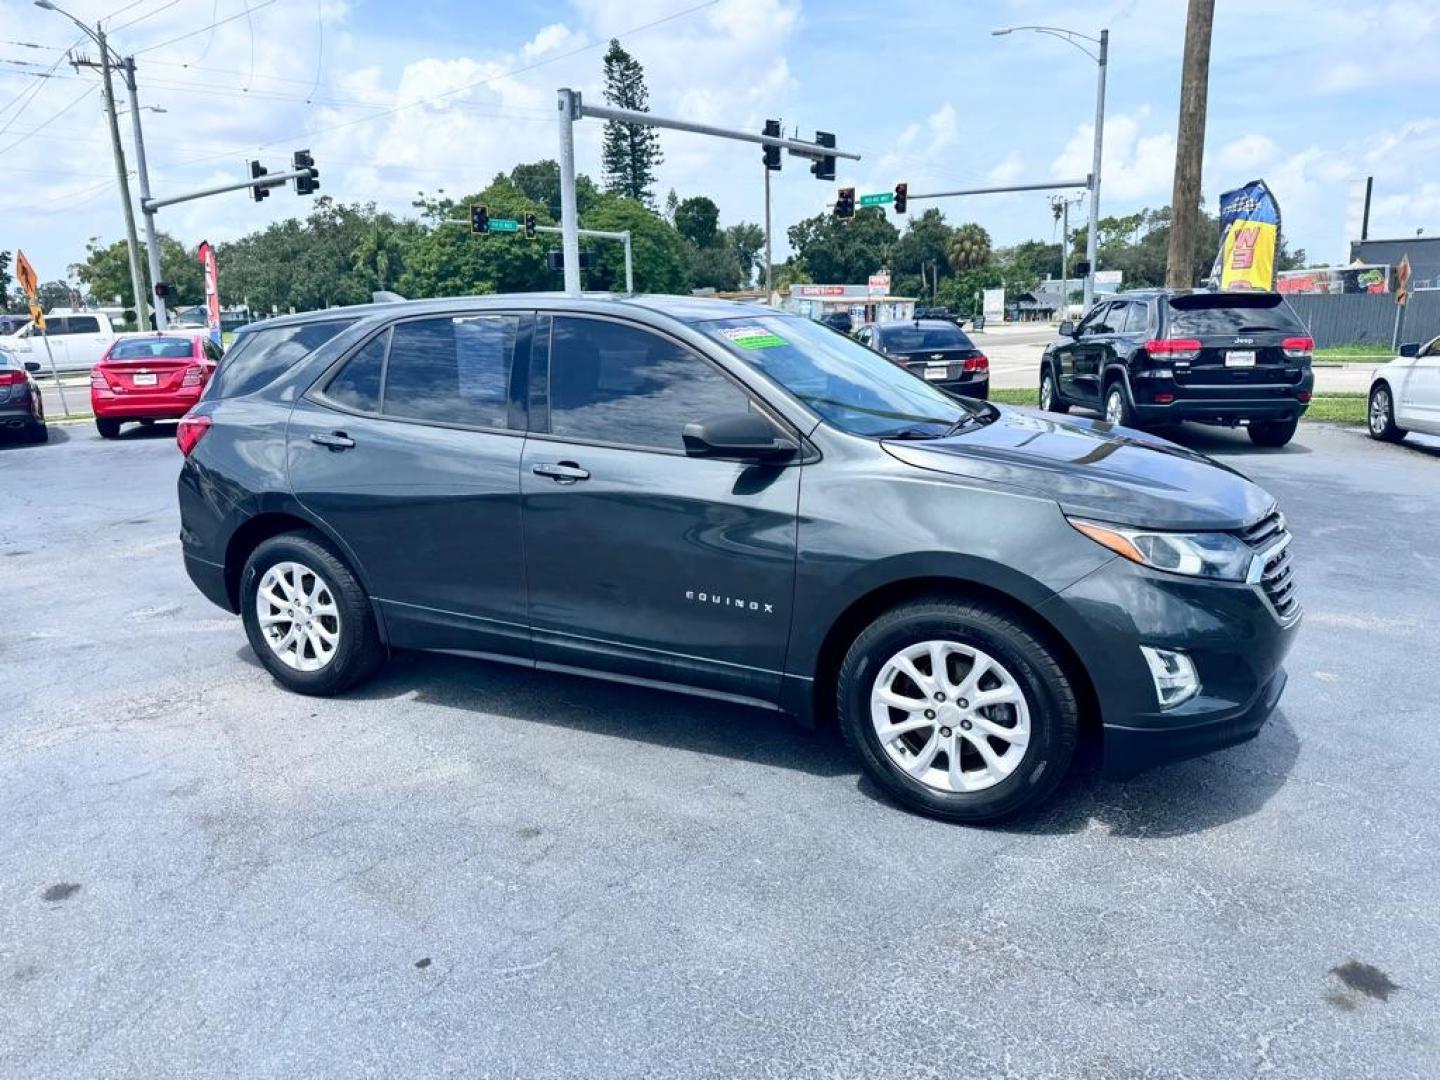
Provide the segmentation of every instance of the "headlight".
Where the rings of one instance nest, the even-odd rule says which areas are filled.
[[[1186,533],[1139,530],[1069,518],[1072,527],[1103,546],[1132,561],[1152,568],[1183,575],[1233,581],[1245,581],[1256,552],[1232,535],[1216,532]]]

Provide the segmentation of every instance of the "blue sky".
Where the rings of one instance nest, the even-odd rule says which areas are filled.
[[[829,129],[864,160],[842,164],[840,180],[874,192],[906,179],[914,190],[1055,179],[1089,171],[1095,65],[1065,43],[1036,34],[989,35],[996,25],[1032,23],[1112,31],[1102,213],[1124,213],[1170,200],[1184,16],[1184,0],[1133,0],[1111,3],[800,0],[593,0],[482,5],[451,0],[247,0],[193,0],[76,0],[62,5],[88,21],[109,15],[116,48],[137,54],[143,102],[167,111],[144,114],[155,192],[184,190],[239,177],[252,155],[278,168],[297,146],[312,148],[328,195],[405,210],[418,191],[466,194],[517,162],[555,156],[554,90],[568,84],[597,99],[606,39],[617,34],[646,67],[654,111],[756,130],[776,115],[805,135]],[[1356,225],[1358,180],[1376,175],[1372,236],[1440,233],[1440,105],[1427,74],[1440,52],[1440,5],[1399,0],[1219,0],[1213,45],[1204,193],[1212,208],[1222,188],[1263,175],[1278,195],[1289,240],[1319,259],[1340,259]],[[24,248],[47,280],[82,257],[87,237],[119,237],[121,216],[94,76],[59,63],[49,79],[37,80],[78,36],[64,20],[23,0],[0,0],[0,163],[8,188],[0,248]],[[762,182],[756,147],[666,132],[660,189],[715,197],[725,222],[762,219]],[[258,206],[239,193],[161,212],[162,228],[190,243],[230,239],[266,222],[308,210],[292,193],[278,192]],[[980,221],[998,244],[1056,236],[1046,194],[946,200],[948,219]],[[778,255],[785,225],[825,207],[835,188],[812,179],[803,162],[789,158],[774,187]],[[578,154],[582,169],[598,175],[600,124],[580,124]]]

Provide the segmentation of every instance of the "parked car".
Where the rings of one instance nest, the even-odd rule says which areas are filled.
[[[1372,376],[1368,402],[1368,427],[1372,437],[1387,441],[1400,441],[1410,430],[1440,436],[1440,336],[1423,343],[1402,344],[1398,358],[1376,369]]]
[[[203,307],[191,307],[174,315],[170,322],[170,329],[208,329],[208,311]]]
[[[0,349],[0,433],[21,437],[30,442],[41,443],[48,441],[48,435],[41,392],[31,374],[39,368],[34,360],[22,360],[4,349]]]
[[[811,320],[711,299],[518,295],[419,301],[344,310],[351,324],[289,366],[269,368],[244,395],[206,396],[181,423],[178,491],[184,566],[201,593],[242,619],[253,652],[281,685],[303,694],[334,695],[373,676],[393,648],[433,649],[707,695],[840,724],[868,774],[899,802],[947,819],[978,822],[1014,814],[1043,800],[1065,774],[1082,731],[1098,730],[1113,776],[1252,738],[1278,702],[1286,677],[1281,665],[1300,620],[1284,520],[1268,493],[1235,472],[1161,438],[951,396]],[[264,323],[281,331],[338,318],[323,312]]]
[[[1188,421],[1229,426],[1244,425],[1253,443],[1273,448],[1289,443],[1311,399],[1313,340],[1284,297],[1276,293],[1236,291],[1222,292],[1153,289],[1126,293],[1096,304],[1079,323],[1061,322],[1059,339],[1045,349],[1039,373],[1040,408],[1061,414],[1074,405],[1100,410],[1110,424],[1139,427]]]
[[[957,324],[947,319],[917,319],[910,322],[871,324],[861,328],[857,335],[858,340],[883,355],[897,365],[947,392],[980,399],[989,398],[989,360]]]
[[[157,420],[178,419],[197,403],[222,354],[207,335],[181,331],[151,332],[122,334],[90,372],[90,396],[97,430],[103,438],[116,438],[125,422],[152,423]]]
[[[819,320],[822,324],[842,334],[850,334],[854,328],[854,321],[852,315],[844,310],[826,314]]]
[[[0,349],[12,352],[21,359],[38,362],[41,373],[50,373],[50,358],[53,353],[55,369],[62,373],[85,372],[98,362],[116,339],[117,333],[109,316],[102,312],[57,311],[46,315],[46,329],[42,333],[31,321],[12,334],[0,337]],[[49,340],[49,349],[47,353],[45,339]]]

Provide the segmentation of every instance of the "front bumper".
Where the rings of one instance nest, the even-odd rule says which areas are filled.
[[[1090,675],[1100,707],[1105,773],[1123,778],[1157,765],[1201,754],[1254,737],[1276,706],[1286,681],[1282,665],[1299,627],[1299,614],[1284,622],[1275,613],[1259,585],[1193,579],[1151,570],[1117,558],[1046,602],[1040,609],[1071,641]],[[1176,708],[1160,709],[1154,683],[1140,649],[1141,644],[1184,652],[1194,664],[1202,687],[1196,695]]]

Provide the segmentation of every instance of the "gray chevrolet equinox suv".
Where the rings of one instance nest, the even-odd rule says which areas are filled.
[[[304,694],[337,694],[373,675],[393,648],[428,649],[697,693],[839,724],[868,774],[901,804],[947,819],[975,822],[1010,816],[1043,800],[1064,776],[1081,737],[1099,738],[1111,776],[1250,739],[1277,705],[1286,680],[1281,664],[1300,620],[1285,523],[1271,496],[1232,470],[1167,441],[1097,420],[1071,419],[950,397],[856,342],[806,319],[709,299],[515,296],[401,302],[287,317],[246,328],[177,436],[185,455],[179,486],[185,568],[206,597],[241,617],[252,649],[281,685]]]

